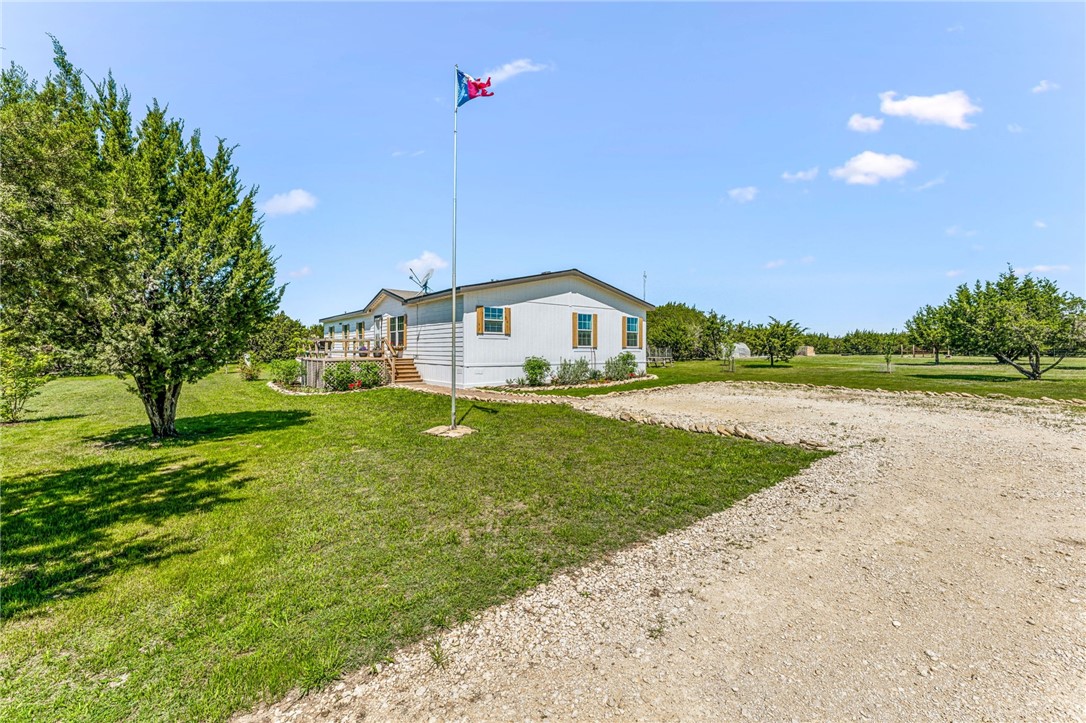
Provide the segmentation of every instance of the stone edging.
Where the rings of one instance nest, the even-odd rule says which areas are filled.
[[[379,385],[374,387],[368,388],[351,389],[342,391],[303,391],[288,389],[281,386],[273,381],[267,381],[267,387],[281,394],[292,396],[315,396],[339,394],[363,392],[381,388],[382,386],[386,387],[391,385]]]
[[[485,390],[497,393],[509,393],[536,394],[540,391],[601,388],[624,385],[644,381],[658,380],[658,376],[654,374],[647,374],[633,379],[617,380],[607,382],[566,385],[541,385],[537,387],[526,386],[508,387],[486,387]]]

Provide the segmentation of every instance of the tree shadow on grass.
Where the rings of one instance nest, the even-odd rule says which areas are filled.
[[[238,463],[214,463],[175,457],[138,463],[104,462],[46,474],[26,475],[4,481],[3,558],[3,599],[0,603],[0,620],[31,611],[53,599],[84,595],[98,588],[107,576],[128,568],[158,563],[172,556],[195,552],[199,547],[185,537],[163,529],[164,521],[241,500],[239,492],[249,479],[237,476]]]
[[[87,437],[85,441],[97,443],[109,448],[132,447],[186,446],[207,441],[219,441],[257,432],[275,431],[303,424],[312,416],[309,411],[286,410],[282,411],[259,411],[213,414],[177,419],[176,426],[180,436],[174,438],[158,439],[151,437],[149,424],[134,425],[117,430],[106,435]]]
[[[904,374],[902,375],[917,379],[933,379],[956,380],[1001,383],[1019,381],[1029,381],[1024,375],[1008,376],[998,376],[987,374],[947,373],[940,374],[922,373],[920,374]]]
[[[783,363],[778,363],[771,365],[768,363],[745,363],[740,366],[749,369],[790,369],[793,367],[789,364]]]

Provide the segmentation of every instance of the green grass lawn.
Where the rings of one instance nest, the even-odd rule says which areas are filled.
[[[221,372],[183,391],[178,426],[184,439],[152,444],[139,400],[114,378],[70,378],[52,382],[30,404],[30,421],[3,427],[2,554],[2,621],[0,647],[0,709],[5,720],[220,720],[258,700],[325,683],[344,670],[382,660],[395,649],[546,580],[554,571],[597,558],[606,552],[693,522],[800,470],[820,454],[604,419],[549,405],[464,404],[465,422],[480,432],[457,441],[422,435],[421,430],[447,422],[448,398],[389,388],[345,395],[289,397]]]
[[[957,391],[978,394],[998,393],[1027,398],[1086,398],[1086,358],[1067,359],[1036,381],[1028,380],[1011,367],[998,364],[989,358],[952,358],[937,365],[930,358],[894,357],[892,373],[886,373],[883,358],[874,356],[827,356],[797,357],[788,362],[771,367],[766,359],[737,359],[735,372],[725,371],[722,363],[713,361],[679,362],[667,367],[648,369],[659,379],[632,383],[622,386],[549,391],[540,393],[585,396],[623,390],[712,381],[768,381],[840,386],[860,389],[915,390],[942,392]]]

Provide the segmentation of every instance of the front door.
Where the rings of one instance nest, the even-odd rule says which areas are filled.
[[[390,317],[389,322],[389,341],[393,349],[400,350],[404,348],[406,344],[406,314],[401,316]]]
[[[373,346],[375,350],[380,350],[382,347],[381,343],[383,336],[383,316],[375,314],[373,324]]]

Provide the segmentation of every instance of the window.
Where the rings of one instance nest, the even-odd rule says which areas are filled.
[[[484,307],[484,333],[490,333],[503,334],[505,323],[505,311],[504,307]]]
[[[389,342],[392,347],[397,349],[405,347],[406,337],[406,315],[389,317]]]
[[[583,314],[579,313],[577,316],[577,347],[589,347],[593,346],[593,314]]]
[[[639,323],[640,319],[636,317],[626,317],[625,322],[625,342],[624,346],[628,348],[640,348]]]
[[[511,307],[492,307],[476,306],[476,334],[481,335],[511,335]]]

